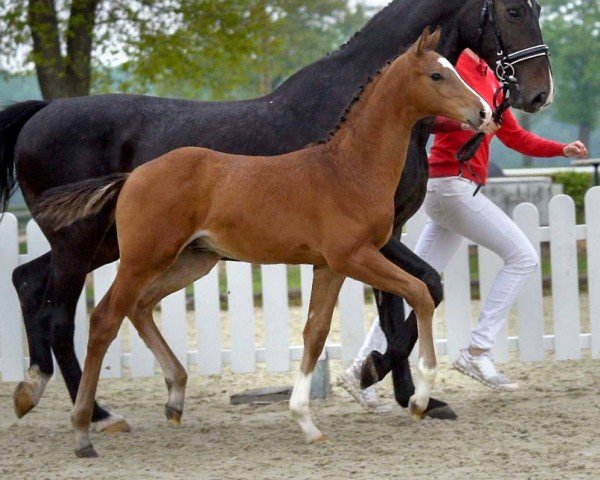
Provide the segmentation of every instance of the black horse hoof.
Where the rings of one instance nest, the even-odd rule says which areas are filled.
[[[459,417],[450,406],[444,402],[431,398],[428,406],[423,415],[425,417],[444,420],[455,420]]]
[[[373,385],[381,380],[378,369],[382,355],[380,352],[374,351],[367,356],[362,365],[361,374],[361,388],[365,389]]]
[[[79,458],[97,458],[98,456],[97,452],[95,450],[92,445],[86,445],[88,446],[75,450],[75,455]]]

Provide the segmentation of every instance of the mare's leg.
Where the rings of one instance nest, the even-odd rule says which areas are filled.
[[[94,252],[86,245],[77,245],[69,238],[64,241],[62,236],[58,242],[54,238],[52,253],[52,268],[49,299],[47,307],[50,312],[50,320],[49,325],[51,346],[63,376],[72,401],[75,401],[82,373],[75,351],[74,344],[75,317],[77,304],[86,280],[87,273],[91,270],[91,262]],[[100,407],[94,401],[93,420],[99,430],[109,433],[126,432],[131,429],[125,419],[120,415],[108,412]]]
[[[51,352],[53,348],[71,398],[74,402],[81,375],[81,370],[74,349],[73,340],[75,311],[80,292],[83,288],[88,267],[87,255],[85,251],[79,255],[74,245],[66,255],[52,251],[16,269],[13,275],[13,282],[20,298],[25,322],[31,359],[28,379],[18,384],[13,394],[14,408],[18,417],[22,417],[38,404],[43,394],[46,385],[53,373],[53,361]],[[100,430],[109,432],[128,431],[129,427],[123,418],[116,414],[112,414],[95,403],[94,407],[93,420]],[[57,271],[57,263],[67,265],[67,269]],[[39,295],[39,305],[36,312],[35,298]],[[57,313],[61,320],[56,321]],[[41,277],[35,278],[40,271]],[[53,300],[58,294],[58,301]]]
[[[418,338],[416,314],[412,312],[404,322],[404,304],[403,299],[388,292],[376,291],[376,297],[380,323],[388,341],[388,349],[383,355],[374,350],[364,361],[362,380],[363,386],[367,387],[380,380],[392,370],[393,374],[395,396],[399,404],[406,408],[410,398],[414,393],[414,388],[408,358]],[[425,283],[433,299],[436,306],[442,301],[443,289],[440,276],[437,271],[408,248],[397,239],[393,238],[380,251],[395,264],[407,272]],[[457,414],[444,402],[431,397],[425,413],[426,416],[445,419],[455,419]]]
[[[304,331],[304,349],[299,374],[293,389],[289,404],[289,407],[293,417],[298,423],[304,434],[307,443],[319,442],[326,439],[312,421],[309,408],[310,390],[312,374],[329,332],[332,314],[342,285],[345,277],[333,272],[326,267],[315,267],[308,318]]]
[[[417,320],[420,346],[418,366],[421,376],[415,392],[410,399],[409,408],[415,416],[421,417],[428,406],[431,387],[435,378],[437,370],[437,364],[433,340],[432,325],[432,320],[435,303],[425,283],[411,275],[388,260],[372,246],[366,245],[353,252],[349,258],[339,259],[336,263],[336,270],[340,273],[371,285],[377,289],[390,292],[397,296],[405,298],[412,307]]]
[[[19,298],[29,346],[30,364],[26,380],[18,384],[13,395],[15,412],[18,418],[22,417],[37,405],[43,394],[47,383],[53,374],[53,362],[49,337],[47,333],[47,325],[49,320],[46,314],[47,310],[43,307],[49,282],[51,257],[50,251],[43,255],[16,268],[13,273],[12,279]]]
[[[142,295],[130,312],[129,317],[141,337],[156,358],[163,372],[168,390],[168,400],[165,406],[165,413],[168,420],[175,425],[179,425],[183,411],[187,376],[186,371],[168,345],[154,322],[152,312],[157,303],[168,295],[177,291],[207,274],[220,259],[219,255],[209,252],[187,248],[179,256],[174,264],[154,280],[144,291]]]

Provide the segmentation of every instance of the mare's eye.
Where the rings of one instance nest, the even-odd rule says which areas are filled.
[[[437,73],[433,73],[431,76],[431,79],[436,82],[442,80],[443,78],[441,74]]]
[[[521,18],[521,12],[520,10],[515,8],[510,8],[512,9],[508,9],[508,13],[510,17],[514,19],[518,19]]]

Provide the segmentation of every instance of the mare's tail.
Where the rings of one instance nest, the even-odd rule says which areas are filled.
[[[33,210],[33,215],[36,220],[55,231],[68,226],[75,222],[95,214],[109,205],[114,210],[118,196],[130,173],[114,173],[104,177],[94,178],[50,189],[45,192],[40,198]]]
[[[26,101],[11,105],[0,111],[0,214],[6,210],[10,198],[16,189],[15,166],[14,151],[18,136],[25,123],[38,112],[47,106],[50,103],[46,101]]]

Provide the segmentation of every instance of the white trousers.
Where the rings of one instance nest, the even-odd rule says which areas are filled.
[[[471,334],[470,345],[482,349],[490,349],[495,345],[498,332],[507,318],[510,310],[524,284],[539,264],[537,253],[525,235],[513,221],[503,211],[480,192],[473,198],[476,185],[469,180],[457,177],[430,178],[428,184],[424,207],[429,218],[415,248],[415,253],[438,271],[442,272],[456,252],[464,237],[498,254],[504,262],[504,266],[496,276],[484,303],[477,323]],[[384,352],[387,347],[386,339],[377,317],[359,353],[357,360],[362,361],[373,350]]]

